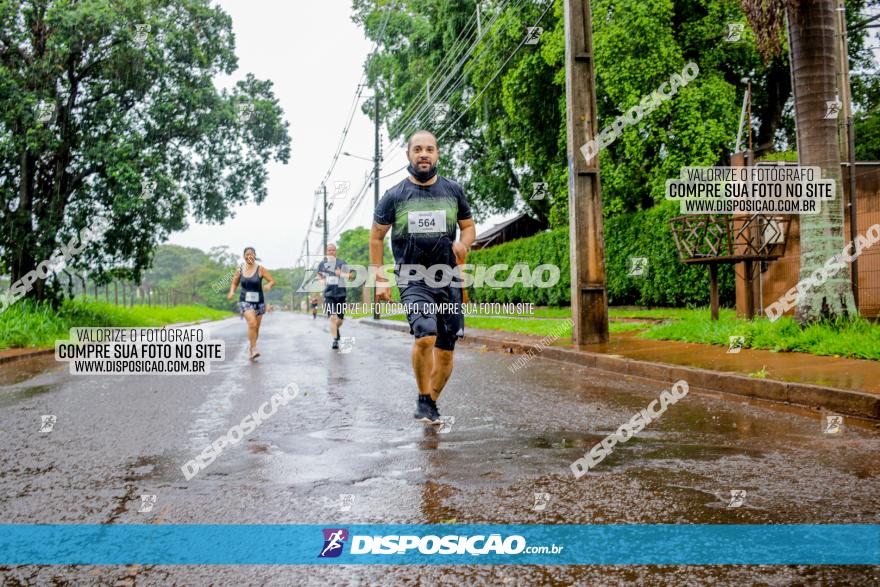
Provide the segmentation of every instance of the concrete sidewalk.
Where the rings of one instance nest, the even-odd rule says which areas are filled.
[[[746,349],[738,353],[727,353],[727,348],[722,346],[668,341],[654,341],[637,338],[634,333],[612,334],[610,343],[577,347],[566,340],[557,341],[541,350],[539,343],[543,337],[507,332],[466,328],[462,343],[485,345],[488,349],[520,355],[532,351],[534,358],[552,359],[617,373],[667,382],[684,379],[694,388],[798,405],[880,421],[880,362],[815,356],[802,353],[775,353],[770,351]],[[360,323],[409,333],[408,324],[404,321],[360,319]],[[766,376],[755,376],[763,370]]]

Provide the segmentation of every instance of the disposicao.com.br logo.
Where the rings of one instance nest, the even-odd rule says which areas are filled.
[[[505,537],[494,533],[487,535],[478,534],[473,536],[457,535],[428,535],[424,536],[410,535],[351,535],[349,554],[354,555],[405,555],[409,554],[434,555],[479,555],[560,554],[564,547],[555,545],[547,546],[527,546],[526,539],[520,535],[512,535]],[[349,536],[348,530],[343,528],[323,529],[323,545],[319,558],[337,557],[342,553]]]
[[[332,558],[340,556],[342,553],[344,545],[349,536],[348,530],[340,528],[331,528],[329,529],[323,529],[324,543],[319,558]]]

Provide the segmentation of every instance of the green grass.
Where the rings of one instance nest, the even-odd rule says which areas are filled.
[[[611,319],[618,318],[636,318],[670,320],[677,320],[697,318],[710,316],[710,311],[708,307],[701,308],[653,308],[647,309],[613,308],[609,309],[609,316]],[[720,308],[719,313],[721,318],[735,318],[735,311],[730,309]]]
[[[652,308],[648,309],[630,308],[610,308],[609,315],[610,319],[619,318],[670,319],[678,319],[703,314],[708,316],[709,308],[686,309],[678,308]],[[521,315],[503,315],[483,312],[470,313],[466,316],[494,318],[562,319],[571,319],[571,307],[563,307],[539,306],[534,308],[534,315],[527,314]],[[721,316],[735,316],[735,311],[721,308]],[[350,313],[346,315],[355,318],[365,317],[367,313]],[[391,316],[383,315],[383,318],[391,319]]]
[[[719,321],[711,321],[708,308],[654,308],[650,309],[610,308],[610,333],[617,333],[641,331],[637,336],[653,340],[667,340],[729,346],[729,336],[740,335],[745,337],[745,348],[762,349],[778,352],[797,352],[823,356],[880,360],[880,325],[863,319],[852,322],[844,321],[814,324],[801,328],[791,317],[783,317],[772,323],[762,318],[751,321],[737,319],[733,309],[721,309]],[[536,308],[536,319],[467,317],[466,325],[473,328],[505,331],[545,336],[558,330],[559,320],[546,319],[552,317],[570,317],[570,308]],[[615,322],[615,318],[640,318],[665,320],[659,324]],[[572,330],[568,327],[559,338],[569,338]]]
[[[730,336],[741,335],[745,337],[744,348],[765,349],[777,352],[799,352],[827,356],[880,360],[880,326],[863,319],[852,322],[820,323],[801,328],[791,317],[783,317],[772,323],[765,319],[739,320],[729,314],[722,314],[720,321],[711,321],[708,316],[694,316],[654,326],[642,333],[641,337],[656,340],[671,340],[728,346]]]
[[[534,317],[545,318],[571,318],[571,309],[568,307],[546,307],[541,306],[537,307],[534,307]],[[529,315],[525,315],[528,317],[533,317]]]
[[[570,339],[572,334],[572,327],[564,321],[551,319],[490,318],[466,316],[465,321],[466,328],[471,328],[511,332],[543,336],[558,335],[560,339]],[[612,333],[618,333],[642,330],[646,328],[645,324],[632,323],[610,322],[608,330]]]
[[[792,318],[784,317],[772,323],[762,318],[751,321],[737,319],[733,309],[721,309],[719,321],[711,321],[708,308],[610,308],[609,313],[609,329],[611,333],[638,332],[640,337],[655,340],[668,340],[728,346],[730,336],[741,335],[745,337],[745,348],[762,349],[778,352],[797,352],[825,356],[880,360],[880,326],[863,319],[854,322],[820,323],[801,328]],[[560,331],[561,319],[572,317],[569,307],[537,307],[532,318],[478,315],[466,315],[466,326],[471,328],[546,336],[558,333],[561,340],[571,337],[571,326]],[[661,324],[614,322],[622,318],[635,318],[663,320]],[[388,316],[383,315],[384,319],[405,320],[404,315]]]
[[[488,330],[513,332],[518,333],[542,336],[557,336],[561,338],[571,336],[571,326],[564,321],[543,319],[499,318],[491,318],[475,316],[465,316],[465,327]]]
[[[233,313],[217,310],[203,306],[178,306],[172,307],[150,306],[123,307],[103,302],[78,299],[64,301],[56,311],[47,304],[36,304],[26,299],[13,305],[0,315],[0,349],[15,348],[52,347],[55,340],[68,338],[71,327],[152,327],[201,320],[214,320],[233,316]]]
[[[537,318],[527,319],[507,317],[489,317],[465,315],[465,327],[470,328],[544,336],[556,335],[561,339],[570,339],[572,332],[571,325],[566,325],[565,320],[553,319],[543,319]],[[610,322],[609,327],[610,332],[615,333],[641,330],[647,327],[643,324]],[[406,321],[406,317],[402,314],[383,315],[382,319],[389,320]]]
[[[609,319],[622,318],[663,319],[682,319],[702,315],[709,316],[709,307],[697,308],[645,308],[611,307],[609,311]],[[571,318],[571,307],[535,307],[535,317],[546,318]],[[720,317],[734,317],[736,311],[722,308],[720,312]]]

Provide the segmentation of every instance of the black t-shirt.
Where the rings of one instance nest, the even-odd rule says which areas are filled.
[[[325,298],[330,298],[337,299],[346,297],[345,278],[350,272],[348,265],[343,261],[337,258],[333,264],[326,258],[320,262],[316,271],[325,276],[325,288],[323,294]],[[341,269],[341,275],[337,276],[335,272],[336,267]]]
[[[458,221],[472,218],[472,213],[460,184],[439,175],[437,181],[428,186],[417,185],[407,178],[388,190],[378,203],[373,220],[380,225],[392,225],[391,242],[392,251],[397,264],[420,264],[428,267],[435,264],[455,265],[455,257],[451,249],[458,230]]]

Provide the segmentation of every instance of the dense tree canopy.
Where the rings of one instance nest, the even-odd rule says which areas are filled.
[[[221,222],[231,215],[233,206],[249,201],[260,202],[266,196],[267,162],[288,160],[290,139],[270,82],[248,75],[230,91],[216,89],[214,76],[233,73],[237,67],[230,17],[207,0],[0,0],[0,246],[3,268],[15,281],[96,217],[109,220],[110,228],[101,240],[88,247],[71,262],[101,273],[112,268],[137,280],[149,262],[154,247],[172,231],[184,228],[188,212],[201,222]],[[38,297],[44,294],[41,280],[34,291]]]
[[[475,0],[354,0],[355,20],[363,25],[369,39],[381,39],[380,49],[367,66],[369,81],[381,98],[382,112],[393,136],[403,136],[422,126],[440,134],[443,172],[462,180],[478,213],[525,210],[555,226],[567,223],[567,172],[565,146],[564,49],[561,0],[546,2],[487,0],[480,2],[480,23],[478,28]],[[747,75],[752,80],[753,145],[758,154],[794,148],[795,140],[791,101],[791,80],[787,52],[763,58],[738,0],[592,0],[599,124],[604,127],[692,61],[700,67],[698,77],[600,153],[605,210],[609,215],[648,208],[661,199],[665,179],[677,176],[681,166],[723,164],[734,145]],[[849,36],[852,67],[874,67],[864,47],[865,28]],[[867,110],[874,106],[869,75],[853,94]],[[530,201],[532,184],[537,181],[547,181],[552,198]],[[855,22],[866,0],[847,1],[849,22]],[[544,28],[537,44],[522,44],[530,26]],[[739,41],[727,41],[729,24],[743,25]],[[864,113],[866,130],[874,120]]]

